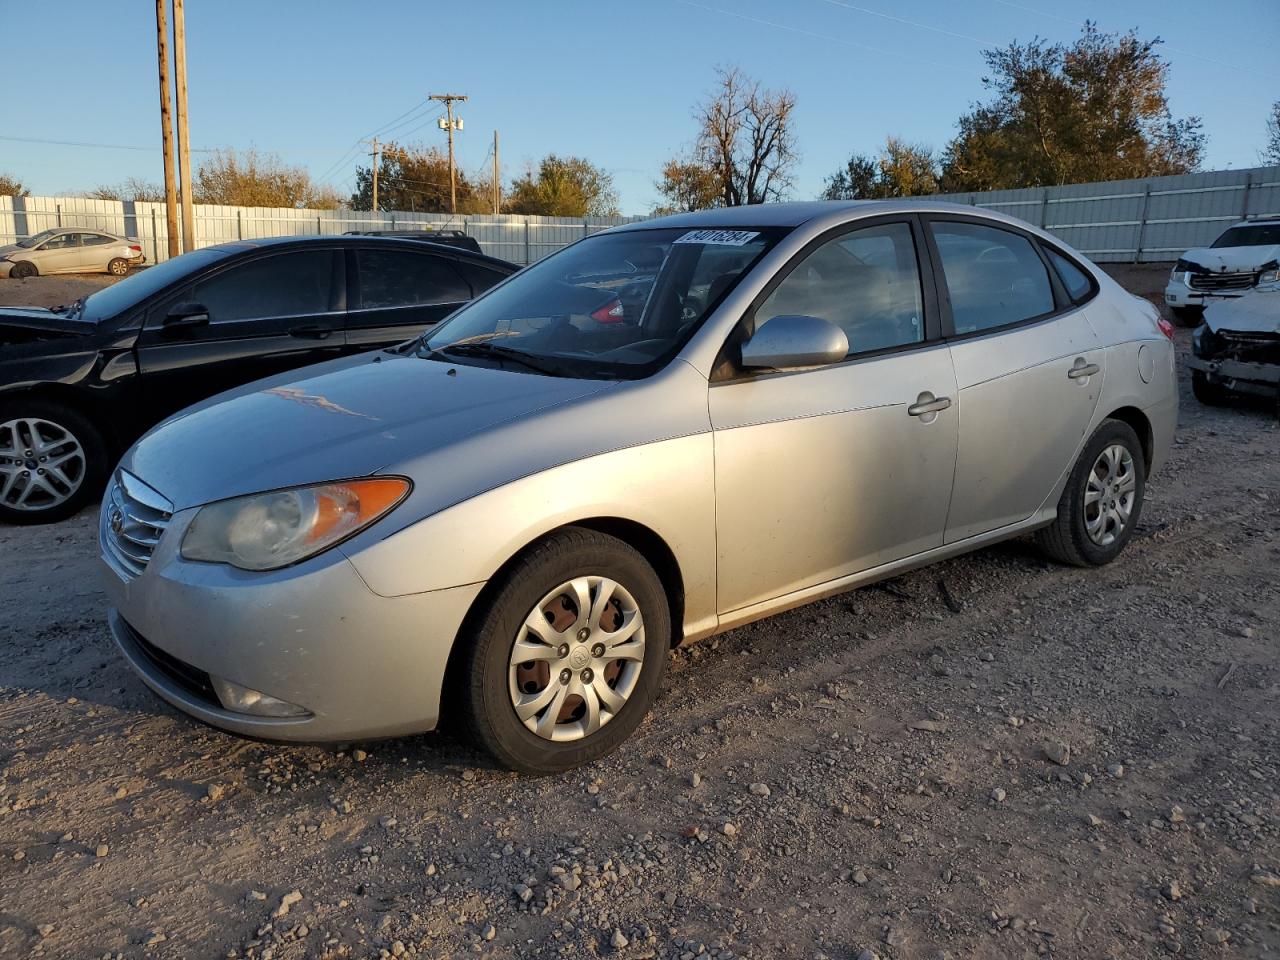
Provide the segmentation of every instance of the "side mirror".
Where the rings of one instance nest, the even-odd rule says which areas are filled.
[[[741,363],[747,368],[787,369],[831,364],[844,360],[849,350],[848,338],[841,328],[826,319],[803,315],[780,315],[767,320],[741,348]]]
[[[192,302],[183,302],[174,305],[163,320],[163,326],[165,330],[186,329],[207,325],[209,321],[209,314],[207,309],[203,304]]]

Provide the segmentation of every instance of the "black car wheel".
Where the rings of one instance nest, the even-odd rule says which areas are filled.
[[[1202,404],[1210,406],[1223,406],[1228,404],[1232,398],[1229,390],[1221,384],[1210,380],[1205,372],[1198,370],[1192,370],[1192,387],[1194,396]]]
[[[1204,308],[1200,305],[1190,307],[1172,307],[1171,311],[1174,323],[1178,326],[1185,328],[1192,328],[1196,326],[1202,321],[1204,314]]]
[[[125,259],[119,258],[113,258],[108,265],[108,271],[112,276],[122,277],[127,275],[129,267],[128,263]]]
[[[1083,449],[1069,477],[1058,504],[1056,521],[1037,532],[1037,543],[1050,557],[1062,563],[1078,566],[1101,566],[1114,560],[1131,538],[1140,518],[1145,486],[1145,461],[1141,445],[1132,427],[1122,421],[1107,419],[1099,426]]]
[[[0,403],[0,522],[29,525],[54,522],[75,514],[100,492],[108,469],[106,445],[96,427],[78,411],[59,403],[38,399],[24,400],[16,399]]]
[[[624,741],[644,719],[659,689],[671,642],[670,610],[662,583],[646,559],[623,541],[589,529],[569,528],[535,545],[501,577],[470,628],[459,640],[467,674],[459,710],[475,740],[505,766],[531,775],[562,772],[606,755]]]
[[[17,279],[25,279],[36,276],[38,272],[34,264],[27,261],[20,261],[13,264],[10,270],[10,277]]]

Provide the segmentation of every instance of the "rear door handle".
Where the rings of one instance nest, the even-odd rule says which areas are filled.
[[[316,325],[303,325],[294,327],[289,329],[289,334],[294,337],[316,339],[326,339],[334,332],[333,328]]]
[[[1074,366],[1068,372],[1068,377],[1074,380],[1093,376],[1100,372],[1100,365],[1083,361],[1083,358],[1078,358]]]
[[[919,417],[937,413],[950,407],[952,403],[951,399],[947,397],[936,397],[931,393],[927,391],[919,395],[917,402],[907,408],[907,412],[910,416]]]

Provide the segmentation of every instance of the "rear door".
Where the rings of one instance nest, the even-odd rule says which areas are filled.
[[[347,345],[359,350],[386,346],[412,338],[437,323],[472,297],[472,288],[450,258],[436,253],[396,247],[360,247],[351,252],[348,275],[352,281],[352,303],[346,319]]]
[[[128,257],[132,255],[119,249],[124,244],[116,238],[97,233],[82,233],[78,265],[79,269],[86,271],[101,271],[106,269],[109,261],[116,257]]]
[[[170,412],[235,386],[296,367],[337,357],[344,349],[345,266],[342,249],[321,247],[260,255],[220,267],[170,295],[149,310],[144,331],[139,340],[139,365],[148,397]],[[209,323],[194,327],[165,327],[164,319],[175,305],[183,302],[202,305],[208,312]]]
[[[950,543],[1029,519],[1073,462],[1097,405],[1105,372],[1105,352],[1080,306],[1074,304],[1033,236],[978,218],[933,216],[928,218],[945,334],[950,347],[958,386],[959,448],[945,542]]]

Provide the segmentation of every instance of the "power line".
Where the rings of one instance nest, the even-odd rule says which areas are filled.
[[[114,149],[149,152],[161,151],[162,147],[102,143],[94,142],[61,140],[8,136],[0,136],[0,140],[33,144],[66,146],[87,148]],[[215,148],[191,148],[191,152],[206,153],[216,152]]]
[[[969,35],[951,31],[925,23],[910,20],[839,0],[821,0],[831,5],[887,20],[893,22],[959,39],[967,40],[982,45],[995,43],[994,41],[986,40]]]

